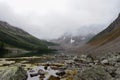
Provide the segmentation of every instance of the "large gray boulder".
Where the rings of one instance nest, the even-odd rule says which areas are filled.
[[[84,72],[83,70],[79,76],[80,80],[112,80],[112,79],[111,75],[104,70],[105,69],[99,66],[97,67],[92,67],[84,70]]]
[[[1,72],[0,73],[0,80],[27,80],[27,72],[22,68],[18,66],[12,66],[10,67],[5,70]]]

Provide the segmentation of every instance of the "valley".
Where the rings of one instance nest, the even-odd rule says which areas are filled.
[[[120,46],[119,48],[120,40],[120,14],[107,28],[96,35],[94,34],[89,34],[85,36],[80,35],[76,36],[68,35],[64,34],[64,35],[57,39],[50,40],[50,41],[39,39],[35,37],[23,30],[16,27],[12,26],[6,22],[0,21],[0,69],[0,80],[119,80],[120,78]]]

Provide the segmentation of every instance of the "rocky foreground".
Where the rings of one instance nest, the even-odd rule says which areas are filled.
[[[108,54],[100,58],[96,58],[91,56],[92,55],[87,55],[75,56],[59,54],[60,55],[47,55],[39,57],[31,57],[13,58],[1,58],[0,61],[0,80],[120,80],[120,53],[108,53]]]

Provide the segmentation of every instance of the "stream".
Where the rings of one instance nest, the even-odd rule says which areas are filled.
[[[32,77],[29,75],[38,73],[39,70],[41,70],[45,72],[45,78],[42,80],[47,80],[51,77],[49,76],[53,76],[57,77],[56,73],[60,71],[56,70],[54,70],[49,67],[48,68],[46,71],[44,68],[46,66],[39,66],[31,70],[27,71],[28,75],[28,79],[26,80],[40,80],[40,75],[39,75]]]

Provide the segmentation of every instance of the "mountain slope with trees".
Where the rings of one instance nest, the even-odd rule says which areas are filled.
[[[32,51],[33,49],[33,51],[37,50],[41,50],[48,49],[48,45],[53,45],[53,43],[42,40],[39,39],[35,37],[23,30],[19,28],[12,26],[6,22],[0,21],[0,42],[1,50],[3,46],[6,47],[11,47],[23,49]]]

